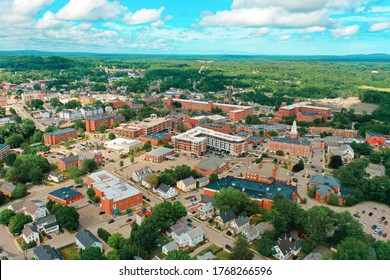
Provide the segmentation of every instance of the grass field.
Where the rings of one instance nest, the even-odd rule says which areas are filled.
[[[80,259],[80,255],[78,251],[74,248],[74,245],[70,245],[70,246],[64,248],[60,250],[60,253],[65,260],[67,260]]]
[[[390,88],[380,88],[369,86],[360,86],[357,88],[372,90],[380,91],[385,92],[390,92]]]

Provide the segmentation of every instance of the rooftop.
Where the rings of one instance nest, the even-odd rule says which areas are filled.
[[[258,182],[241,179],[230,176],[221,179],[216,182],[210,184],[204,189],[208,189],[218,191],[223,188],[233,187],[244,192],[252,198],[255,199],[268,199],[272,200],[278,194],[282,196],[286,199],[291,199],[293,194],[296,190],[296,188],[280,182],[275,182],[269,185]]]
[[[58,251],[54,248],[48,245],[43,245],[33,249],[33,252],[37,259],[40,260],[62,260],[62,258]]]
[[[153,134],[144,135],[143,138],[145,138],[157,140],[163,139],[169,136],[169,134],[165,133],[151,133]]]
[[[200,142],[206,141],[207,137],[211,137],[221,139],[225,141],[233,142],[238,143],[242,143],[245,141],[243,138],[219,132],[201,127],[196,127],[184,133],[172,137],[172,138],[180,140],[189,140],[187,141],[202,143]]]
[[[222,167],[226,162],[225,160],[219,158],[213,157],[210,158],[205,160],[204,160],[197,164],[195,167],[200,169],[214,171]]]
[[[75,238],[86,247],[89,247],[94,245],[94,243],[102,243],[96,237],[96,236],[92,234],[89,230],[85,229],[81,229],[75,236]]]
[[[154,149],[146,153],[146,155],[150,155],[152,156],[159,157],[167,154],[172,152],[173,150],[173,149],[162,147],[158,147],[160,148]]]
[[[120,179],[114,175],[104,170],[90,174],[88,177],[94,181],[93,187],[100,191],[104,193],[106,199],[115,201],[113,202],[119,201],[132,196],[138,195],[140,192],[134,187],[130,184]]]
[[[301,145],[309,146],[310,145],[310,141],[304,140],[300,140],[293,138],[286,137],[283,137],[279,138],[272,138],[270,141],[282,143],[286,143],[290,144]]]
[[[62,200],[66,200],[71,199],[81,194],[80,192],[74,190],[74,189],[66,187],[64,187],[49,193],[49,195],[53,196]]]
[[[77,131],[73,128],[68,128],[64,129],[58,130],[52,132],[44,133],[47,135],[58,135],[66,133],[74,132]]]

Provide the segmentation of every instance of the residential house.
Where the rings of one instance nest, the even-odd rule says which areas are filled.
[[[263,222],[256,225],[250,225],[247,227],[243,229],[242,233],[246,238],[248,242],[251,242],[261,237],[261,236],[265,231],[270,230],[274,227],[270,224],[265,222]]]
[[[370,178],[377,177],[385,176],[385,171],[386,171],[384,166],[380,164],[378,164],[368,163],[370,164],[366,167],[365,172],[370,175]]]
[[[323,260],[326,255],[328,255],[332,254],[332,253],[331,249],[325,247],[321,245],[319,245],[309,254],[303,259],[306,260]]]
[[[138,183],[140,182],[148,176],[152,174],[153,172],[153,170],[148,166],[144,166],[143,168],[136,170],[133,172],[132,177],[133,180]]]
[[[186,233],[189,229],[189,227],[184,217],[183,219],[178,220],[175,224],[170,227],[170,234],[167,235],[170,236],[174,239],[176,239],[184,233]]]
[[[48,245],[43,245],[33,249],[33,257],[37,260],[61,260],[63,259],[57,249],[54,248]]]
[[[206,253],[202,255],[197,257],[197,260],[215,260],[216,258],[216,256],[211,252],[210,251],[206,252]]]
[[[54,171],[52,171],[49,173],[48,180],[51,181],[56,182],[58,183],[64,180],[64,179],[63,175]]]
[[[141,224],[145,218],[145,213],[141,211],[137,212],[135,216],[136,222],[138,225],[142,225]]]
[[[341,145],[338,143],[333,143],[333,145],[329,145],[328,148],[328,153],[329,161],[332,156],[340,156],[343,162],[343,164],[347,164],[351,162],[354,157],[354,151],[351,147],[350,145]]]
[[[142,178],[141,185],[148,189],[150,189],[155,186],[153,185],[151,180],[147,177],[143,179]]]
[[[162,197],[166,199],[168,199],[174,197],[178,195],[178,193],[176,189],[163,183],[157,188],[153,191],[156,192]]]
[[[273,247],[275,251],[274,257],[275,257],[281,260],[286,260],[294,255],[296,255],[301,251],[302,247],[302,241],[301,239],[293,240],[291,235],[286,234],[281,237],[278,238],[277,244]]]
[[[186,246],[192,247],[196,245],[204,240],[204,233],[201,227],[197,227],[190,229],[186,232],[176,237],[175,240],[178,244],[179,247],[188,247]]]
[[[208,177],[206,176],[199,178],[196,180],[198,183],[200,188],[207,186],[210,182]]]
[[[23,229],[22,232],[21,236],[27,245],[28,244],[31,242],[35,241],[38,246],[40,243],[39,233],[36,227],[31,224],[26,224]]]
[[[177,182],[177,188],[185,192],[188,192],[196,189],[196,182],[194,178],[193,177],[189,177],[189,178],[184,179]]]
[[[86,229],[82,229],[75,235],[76,245],[81,249],[85,249],[89,247],[96,247],[100,248],[101,251],[103,251],[103,246],[102,242],[88,230]]]
[[[235,213],[230,209],[226,211],[220,213],[215,220],[220,227],[224,229],[225,228],[227,228],[230,224],[236,217]]]
[[[230,224],[229,229],[233,234],[238,234],[242,232],[245,228],[249,226],[249,218],[244,216],[241,216],[236,219]]]
[[[46,209],[45,203],[39,200],[32,200],[30,201],[20,201],[9,206],[8,209],[15,211],[17,213],[22,212],[26,215],[28,215],[32,217],[33,221],[37,221],[37,220],[46,216],[48,212],[47,207]]]
[[[214,211],[215,209],[212,203],[210,202],[208,203],[206,203],[201,206],[198,211],[199,214],[199,218],[203,220],[211,218],[214,214]]]
[[[166,256],[170,251],[179,250],[179,247],[176,241],[174,240],[170,242],[169,243],[164,245],[162,248],[162,251]]]
[[[10,197],[12,196],[12,192],[15,190],[16,186],[10,183],[6,182],[0,181],[0,192],[4,194],[6,196]]]
[[[33,224],[37,229],[39,232],[43,232],[47,234],[58,231],[59,230],[59,226],[57,222],[56,217],[55,215],[51,215],[39,219],[35,222]]]

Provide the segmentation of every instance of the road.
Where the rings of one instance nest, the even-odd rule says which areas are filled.
[[[44,131],[46,128],[46,126],[41,123],[37,120],[32,117],[31,114],[26,111],[23,107],[24,103],[17,103],[9,107],[14,108],[18,115],[23,119],[29,119],[33,121],[35,125],[39,130]]]

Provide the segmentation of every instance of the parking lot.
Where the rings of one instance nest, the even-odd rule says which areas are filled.
[[[98,215],[101,210],[99,206],[99,204],[88,204],[88,205],[79,209],[78,212],[80,216],[80,228],[89,228],[94,227],[98,225],[101,225],[111,219],[111,217],[107,214]]]
[[[390,228],[390,207],[376,203],[370,202],[364,202],[348,209],[352,215],[358,212],[359,217],[354,217],[363,225],[364,231],[372,236],[377,240],[382,240],[386,241],[389,240]],[[376,233],[372,227],[374,225],[381,228]],[[382,236],[377,235],[382,230]],[[386,237],[383,237],[383,233],[387,235]],[[386,218],[382,221],[382,217]],[[363,223],[368,223],[364,226]],[[372,214],[370,217],[370,212]],[[387,225],[384,223],[387,222]],[[365,211],[365,213],[362,212]]]

